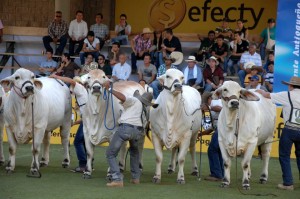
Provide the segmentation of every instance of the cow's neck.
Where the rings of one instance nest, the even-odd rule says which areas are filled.
[[[230,109],[227,107],[225,108],[224,109],[226,117],[226,124],[227,128],[232,129],[230,130],[235,129],[237,119],[238,115],[238,111],[239,113],[238,109]]]

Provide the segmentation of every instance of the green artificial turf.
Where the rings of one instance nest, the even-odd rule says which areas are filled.
[[[203,153],[202,160],[202,172],[201,181],[198,181],[196,177],[190,175],[191,167],[191,160],[188,152],[185,167],[185,174],[186,184],[180,185],[176,184],[177,173],[171,174],[167,174],[167,168],[170,157],[170,151],[165,151],[162,169],[162,179],[161,184],[153,184],[152,179],[155,169],[155,155],[154,150],[146,149],[144,152],[144,167],[143,174],[141,178],[141,184],[135,185],[129,183],[130,175],[128,166],[124,176],[124,188],[107,188],[105,179],[108,166],[105,157],[105,147],[96,147],[95,152],[95,159],[94,166],[95,170],[92,175],[92,179],[87,180],[82,178],[82,174],[77,173],[73,173],[69,170],[77,166],[77,161],[74,148],[75,147],[71,146],[71,164],[70,168],[65,169],[61,167],[62,155],[62,149],[61,145],[51,145],[50,150],[50,162],[49,166],[41,169],[42,177],[39,179],[25,177],[29,171],[31,162],[31,156],[30,145],[19,145],[17,151],[16,166],[14,174],[8,175],[6,173],[4,167],[0,167],[0,199],[100,199],[104,198],[115,199],[132,198],[130,199],[140,198],[144,199],[151,198],[168,198],[172,199],[176,198],[185,199],[195,198],[216,199],[259,198],[276,198],[272,196],[253,197],[252,195],[245,195],[240,192],[242,174],[240,166],[240,157],[238,160],[238,165],[237,182],[236,179],[236,164],[234,159],[232,163],[231,176],[231,187],[225,189],[219,187],[220,182],[209,182],[204,180],[204,177],[209,174],[209,169],[207,155]],[[292,166],[295,184],[295,191],[283,191],[276,188],[277,184],[281,182],[281,172],[279,163],[277,158],[271,158],[269,169],[269,180],[267,184],[263,185],[258,183],[262,163],[259,159],[253,158],[251,165],[252,173],[251,182],[251,190],[247,191],[241,190],[246,194],[275,194],[278,198],[295,199],[300,198],[300,187],[299,176],[294,158],[292,161]],[[8,156],[8,144],[4,143],[6,160]],[[199,165],[199,153],[197,153],[197,161]],[[127,163],[129,166],[129,158],[127,158]]]

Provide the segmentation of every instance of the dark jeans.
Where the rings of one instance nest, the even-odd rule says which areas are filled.
[[[86,58],[88,54],[91,54],[95,60],[95,62],[97,62],[99,54],[99,52],[97,51],[95,52],[80,52],[80,57],[81,65],[84,65],[85,63],[85,56]]]
[[[284,127],[282,131],[282,133],[280,137],[279,148],[279,159],[281,167],[282,172],[283,184],[287,186],[292,185],[293,185],[293,179],[290,161],[290,156],[293,143],[295,146],[295,152],[297,163],[299,173],[300,171],[300,129],[297,130]]]
[[[69,55],[72,56],[74,55],[74,50],[75,44],[77,44],[78,42],[78,47],[75,52],[75,54],[79,54],[83,47],[84,39],[77,41],[73,41],[70,37],[69,42]]]
[[[83,131],[83,123],[81,122],[74,139],[74,146],[76,151],[77,157],[79,161],[79,167],[86,167],[87,159],[85,144],[84,136]]]
[[[137,60],[143,60],[144,58],[144,54],[141,56],[135,55],[134,51],[132,54],[131,52],[131,57],[132,71],[137,71],[137,64],[136,66]]]
[[[130,161],[131,175],[132,179],[139,179],[141,174],[141,172],[139,166],[139,155],[138,144],[140,139],[143,138],[143,131],[142,127],[137,128],[136,126],[129,126],[125,124],[120,124],[119,128],[118,129],[113,136],[113,137],[108,147],[106,152],[106,156],[108,163],[110,167],[110,173],[112,176],[112,180],[115,181],[123,181],[122,176],[120,172],[120,168],[118,162],[116,158],[119,152],[122,145],[125,141],[129,141],[130,145],[129,151],[130,153]]]
[[[208,148],[208,156],[211,176],[222,179],[224,176],[224,168],[222,156],[219,145],[218,138],[218,133],[217,128],[212,136],[211,141]]]
[[[103,47],[105,43],[105,40],[101,39],[102,38],[96,37],[99,39],[100,43],[100,52]]]
[[[66,37],[65,35],[61,37],[58,41],[60,42],[59,46],[56,50],[55,54],[60,55],[62,54],[66,45],[67,41],[67,35]],[[47,51],[52,51],[53,53],[53,49],[50,44],[50,43],[54,41],[53,40],[50,36],[45,36],[43,37],[43,41],[44,47],[45,47]]]

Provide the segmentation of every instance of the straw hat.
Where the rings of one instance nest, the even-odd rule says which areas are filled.
[[[183,53],[178,51],[173,51],[170,55],[175,61],[173,63],[174,65],[178,65],[182,63],[183,59]]]
[[[184,61],[189,62],[191,62],[198,63],[198,62],[195,57],[196,56],[189,56],[187,60]]]
[[[139,90],[136,90],[133,95],[135,97],[139,99],[139,101],[141,101],[144,105],[148,106],[152,106],[155,105],[155,104],[151,102],[153,98],[152,94],[147,92],[146,92],[141,95],[140,96]]]
[[[212,56],[210,58],[206,60],[206,64],[210,65],[209,64],[209,60],[211,59],[215,61],[217,66],[218,64],[219,66],[219,62],[216,57]]]
[[[291,77],[290,82],[282,81],[283,84],[287,85],[291,85],[300,86],[300,78],[298,77]]]
[[[151,33],[153,32],[149,29],[151,28],[145,27],[147,28],[143,28],[143,30],[141,34],[143,35],[144,34]]]

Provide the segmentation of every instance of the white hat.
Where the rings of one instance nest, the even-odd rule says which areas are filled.
[[[245,70],[246,69],[251,69],[254,65],[255,67],[255,63],[251,62],[246,62],[244,65]]]
[[[216,57],[212,56],[210,58],[206,60],[206,64],[210,65],[209,64],[209,60],[212,59],[216,62],[216,65],[219,65],[219,62]]]
[[[193,62],[198,63],[198,62],[195,57],[196,56],[189,56],[187,60],[184,61],[189,62]]]
[[[173,62],[173,65],[178,65],[182,63],[183,59],[183,53],[178,51],[174,51],[169,55],[174,59],[176,60]]]

